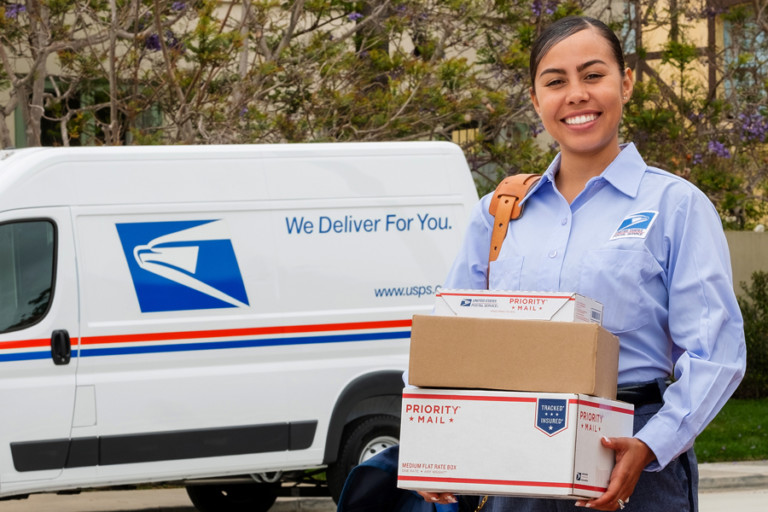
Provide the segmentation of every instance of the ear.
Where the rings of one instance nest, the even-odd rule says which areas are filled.
[[[538,101],[535,93],[535,89],[532,87],[530,87],[529,90],[530,97],[534,108],[536,112],[539,116],[541,115],[540,110],[539,102]]]
[[[624,74],[622,81],[622,91],[623,103],[626,104],[629,100],[630,96],[631,97],[634,85],[634,79],[633,72],[630,68],[626,68]]]

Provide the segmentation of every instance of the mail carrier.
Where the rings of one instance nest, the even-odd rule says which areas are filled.
[[[183,482],[199,510],[224,512],[248,502],[251,511],[267,510],[286,482],[301,481],[312,468],[327,468],[329,493],[337,498],[348,470],[368,454],[398,441],[402,372],[406,368],[412,315],[430,312],[438,289],[459,246],[469,210],[478,199],[465,158],[457,145],[438,142],[76,148],[0,150],[0,498],[60,490],[166,481]]]

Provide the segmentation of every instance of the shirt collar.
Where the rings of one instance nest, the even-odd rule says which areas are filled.
[[[620,145],[621,150],[619,154],[601,174],[600,178],[605,180],[622,193],[630,197],[636,197],[642,178],[647,166],[633,143],[629,143]],[[554,183],[556,174],[560,167],[560,155],[559,152],[531,192],[532,194],[546,182]]]

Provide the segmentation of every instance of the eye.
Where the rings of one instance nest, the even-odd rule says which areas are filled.
[[[592,72],[585,76],[585,79],[590,80],[594,80],[602,78],[604,75],[600,73]]]
[[[545,87],[554,87],[562,84],[565,82],[561,79],[554,79],[547,81],[545,84],[544,83]]]

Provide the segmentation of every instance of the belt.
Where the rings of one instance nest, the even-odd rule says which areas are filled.
[[[632,404],[636,407],[648,404],[662,403],[662,394],[657,382],[650,382],[652,383],[621,387],[617,388],[617,400],[627,402]]]

